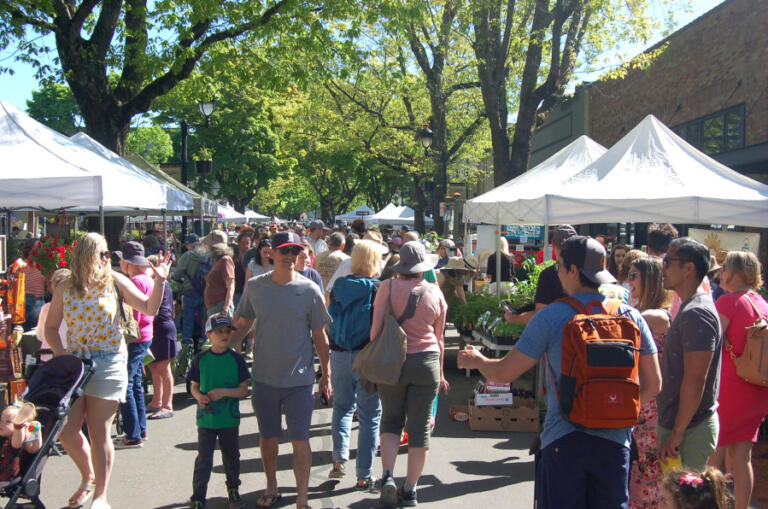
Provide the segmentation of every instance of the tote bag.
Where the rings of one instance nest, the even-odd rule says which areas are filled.
[[[768,387],[768,324],[750,297],[745,294],[744,296],[749,302],[757,315],[755,323],[748,328],[745,346],[741,355],[737,357],[733,351],[732,346],[726,335],[726,348],[736,367],[737,375],[746,381],[759,386]]]
[[[402,315],[396,319],[392,314],[391,302],[392,286],[392,280],[390,280],[390,290],[384,324],[380,333],[359,352],[354,361],[353,370],[360,377],[376,384],[394,385],[398,382],[406,354],[406,335],[401,326],[404,321],[412,317],[420,298],[428,289],[427,285],[422,285],[411,292],[406,308]]]

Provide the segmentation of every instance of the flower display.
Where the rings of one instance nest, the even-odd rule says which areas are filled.
[[[47,277],[57,269],[67,267],[71,260],[73,248],[76,242],[75,240],[71,245],[63,241],[57,236],[45,236],[35,244],[30,253],[27,261],[34,267],[41,271],[42,275]]]

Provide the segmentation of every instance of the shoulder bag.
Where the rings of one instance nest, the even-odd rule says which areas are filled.
[[[394,280],[390,280],[389,296],[384,324],[380,333],[359,352],[355,359],[352,370],[362,378],[375,384],[394,385],[398,382],[406,354],[406,335],[401,326],[403,322],[414,315],[418,302],[428,288],[427,283],[411,291],[406,309],[398,319],[393,316],[391,303]]]
[[[747,328],[745,347],[741,355],[737,357],[734,352],[732,345],[726,335],[724,334],[726,348],[735,365],[738,376],[750,383],[768,388],[768,322],[748,295],[744,293],[744,297],[749,301],[757,316],[753,325]]]
[[[120,322],[120,329],[126,344],[132,343],[140,338],[139,324],[134,316],[132,307],[124,302],[123,298],[116,283],[114,286],[117,297],[118,311],[118,318]]]

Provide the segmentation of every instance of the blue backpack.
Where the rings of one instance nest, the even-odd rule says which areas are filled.
[[[350,351],[357,349],[369,341],[373,304],[376,292],[375,280],[365,277],[358,277],[350,275],[345,277],[337,279],[332,289],[329,313],[333,320],[329,326],[330,337],[339,348]]]
[[[211,270],[213,265],[211,258],[207,257],[204,261],[200,263],[190,281],[194,291],[198,294],[202,295],[206,287],[206,277]]]

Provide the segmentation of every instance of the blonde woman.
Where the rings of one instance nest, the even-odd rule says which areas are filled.
[[[89,497],[93,496],[91,507],[95,509],[108,509],[107,492],[114,456],[114,447],[110,437],[110,427],[119,402],[125,400],[127,384],[127,349],[120,328],[116,285],[126,303],[141,313],[154,316],[162,303],[164,284],[169,272],[168,254],[152,271],[155,284],[151,295],[144,295],[126,276],[112,271],[110,263],[111,254],[103,237],[96,233],[88,233],[77,241],[71,265],[71,278],[56,287],[45,325],[45,335],[55,356],[66,353],[58,331],[63,321],[68,326],[66,352],[94,361],[95,373],[84,389],[84,393],[72,407],[60,438],[63,446],[76,465],[82,477],[82,483],[69,500],[69,508],[82,507]],[[84,420],[88,424],[90,444],[81,431]]]
[[[659,445],[656,427],[659,420],[655,398],[644,403],[641,407],[637,426],[633,429],[633,436],[638,452],[638,458],[632,463],[630,468],[629,509],[648,509],[660,507],[662,495],[662,485],[661,472],[657,450]],[[627,282],[630,286],[631,298],[637,302],[636,306],[649,326],[660,359],[662,355],[664,339],[670,326],[670,308],[673,295],[662,287],[662,263],[661,258],[642,256],[632,262],[627,273]]]
[[[379,444],[379,427],[381,415],[381,403],[377,392],[369,393],[363,388],[360,378],[352,369],[356,355],[370,342],[370,328],[374,301],[378,282],[375,278],[379,271],[381,260],[380,245],[370,240],[361,240],[355,243],[350,260],[350,275],[336,279],[329,297],[329,312],[333,320],[330,326],[329,338],[332,386],[334,390],[332,423],[333,465],[329,478],[342,478],[345,474],[345,466],[348,459],[353,415],[357,407],[359,418],[356,463],[356,490],[367,490],[374,486],[373,463]]]
[[[648,254],[641,250],[633,249],[626,254],[618,272],[617,279],[617,283],[628,291],[630,295],[628,303],[633,307],[637,307],[637,302],[632,295],[631,288],[628,278],[628,274],[634,261],[640,258],[648,257]]]
[[[751,450],[758,437],[759,428],[768,411],[768,389],[745,381],[737,374],[734,358],[743,354],[746,342],[747,327],[751,326],[760,315],[768,317],[768,303],[755,291],[762,286],[761,265],[756,256],[750,252],[733,252],[727,254],[721,268],[721,286],[730,293],[721,296],[716,303],[724,335],[719,397],[717,410],[720,429],[717,448],[709,464],[733,473],[734,483],[735,509],[747,509],[751,496],[754,476],[751,463]]]

